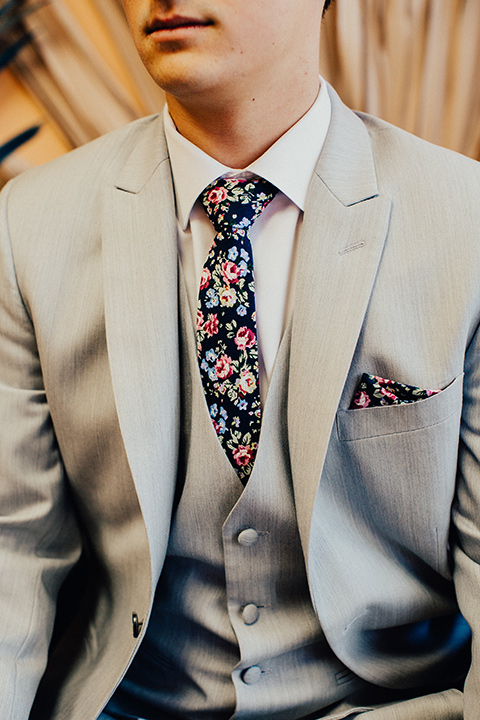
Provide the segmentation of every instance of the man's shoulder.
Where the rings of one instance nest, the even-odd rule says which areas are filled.
[[[134,121],[85,144],[43,165],[26,171],[11,182],[11,194],[21,196],[26,193],[61,192],[71,188],[73,192],[80,185],[87,187],[99,187],[111,181],[120,173],[126,161],[134,149],[145,136],[157,137],[162,135],[160,119],[158,115],[152,115]]]
[[[0,195],[1,213],[8,223],[8,231],[11,242],[19,253],[32,254],[32,248],[58,247],[64,241],[65,235],[79,239],[77,245],[87,242],[89,237],[94,242],[101,219],[105,195],[109,190],[122,185],[122,178],[150,177],[160,163],[167,157],[161,116],[150,116],[138,120],[92,141],[46,164],[24,172],[8,183]]]
[[[394,178],[407,174],[412,181],[437,180],[441,187],[444,183],[449,186],[456,185],[457,189],[461,186],[478,192],[480,188],[480,162],[447,148],[434,144],[385,121],[364,113],[355,113],[363,122],[370,136],[377,170],[380,176],[386,179],[390,176]]]

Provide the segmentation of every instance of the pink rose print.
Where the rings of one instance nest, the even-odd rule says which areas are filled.
[[[213,335],[217,334],[219,322],[216,314],[209,314],[208,319],[204,324],[204,329],[208,336],[212,337]]]
[[[202,327],[204,319],[203,313],[201,310],[197,310],[196,329],[198,330]]]
[[[234,340],[235,343],[240,350],[244,350],[247,348],[251,348],[255,343],[255,333],[249,328],[243,325],[237,332],[237,334]]]
[[[240,374],[240,378],[236,381],[239,388],[239,391],[243,394],[248,394],[252,393],[256,389],[257,385],[256,379],[252,372],[246,370],[242,370]]]
[[[396,402],[397,398],[396,394],[390,391],[385,388],[381,387],[380,389],[381,395],[392,400]]]
[[[208,287],[210,281],[211,275],[211,273],[209,269],[204,267],[202,273],[200,283],[200,289],[204,289],[204,288]]]
[[[234,262],[230,261],[225,261],[221,267],[222,276],[227,284],[236,283],[240,277],[242,270]]]
[[[230,288],[225,288],[220,295],[220,302],[222,306],[232,307],[235,303],[237,298],[235,290]]]
[[[219,203],[226,199],[228,193],[227,192],[226,188],[222,187],[216,187],[211,190],[207,196],[208,202],[215,204]]]
[[[227,378],[232,374],[231,359],[228,355],[223,355],[216,360],[215,369],[217,378],[223,380]]]
[[[235,461],[238,466],[243,467],[249,464],[253,457],[253,451],[251,446],[247,446],[239,445],[233,452],[233,457]]]
[[[365,408],[369,405],[371,401],[367,393],[363,391],[359,391],[355,396],[354,400],[353,402],[356,407],[361,408]]]

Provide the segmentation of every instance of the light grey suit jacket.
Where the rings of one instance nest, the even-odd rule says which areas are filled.
[[[476,653],[465,692],[465,718],[476,719],[480,702],[480,466],[480,383],[478,322],[480,318],[480,171],[477,163],[429,145],[371,117],[353,115],[333,94],[333,119],[309,192],[300,242],[288,388],[289,440],[296,509],[314,606],[333,650],[357,675],[386,688],[448,684],[457,652],[449,636],[450,617],[457,613],[456,599],[473,630]],[[16,179],[2,192],[0,214],[0,545],[0,715],[3,720],[26,720],[45,668],[31,718],[93,720],[120,679],[141,639],[166,550],[176,474],[179,425],[179,386],[176,225],[170,168],[160,118],[143,119]],[[362,371],[443,392],[416,404],[361,410],[348,409]],[[462,718],[462,695],[455,690],[411,704],[403,714],[372,714],[372,718]],[[143,623],[139,638],[132,627],[132,613]],[[56,592],[73,566],[57,602]]]

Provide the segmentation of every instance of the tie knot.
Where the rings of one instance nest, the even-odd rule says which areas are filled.
[[[275,196],[278,191],[271,183],[257,176],[249,178],[239,177],[219,178],[205,188],[201,196],[201,200],[207,214],[217,233],[227,229],[236,236],[240,237],[245,236],[249,228],[260,215],[263,210]]]

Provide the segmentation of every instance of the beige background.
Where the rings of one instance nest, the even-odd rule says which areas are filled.
[[[480,62],[480,0],[337,0],[324,21],[320,69],[351,107],[377,115],[428,139],[480,159],[480,85],[477,72]],[[7,160],[0,168],[0,180],[4,181],[31,165],[39,164],[139,116],[158,110],[162,104],[162,94],[151,80],[138,59],[128,32],[119,0],[52,0],[49,4],[32,14],[27,21],[36,38],[35,46],[24,49],[12,69],[0,74],[0,143],[34,123],[41,123],[42,129],[35,138]]]

